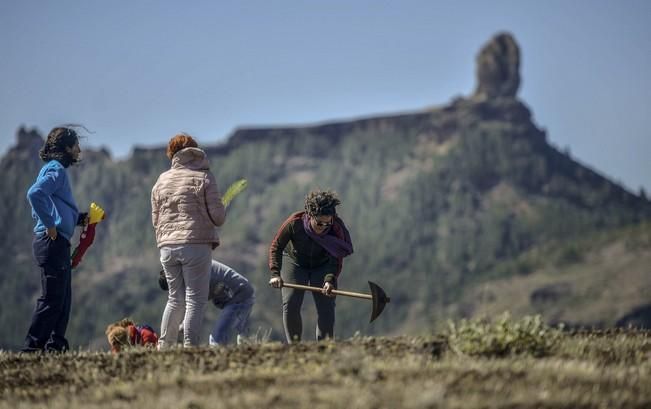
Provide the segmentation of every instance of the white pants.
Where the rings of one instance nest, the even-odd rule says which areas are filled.
[[[163,313],[158,348],[163,349],[176,343],[180,324],[183,323],[184,331],[184,347],[199,345],[201,329],[206,305],[208,301],[212,249],[210,244],[187,244],[175,246],[165,246],[160,248],[160,260],[164,270],[169,288],[167,304]]]

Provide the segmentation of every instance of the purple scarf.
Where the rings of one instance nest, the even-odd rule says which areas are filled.
[[[348,231],[342,221],[336,215],[333,219],[333,225],[324,231],[324,233],[320,235],[314,232],[311,225],[309,216],[305,213],[302,218],[303,226],[308,236],[327,251],[332,256],[340,260],[341,259],[353,253],[353,248],[349,232]]]

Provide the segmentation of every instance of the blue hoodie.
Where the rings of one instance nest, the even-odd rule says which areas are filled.
[[[75,201],[73,197],[70,183],[66,170],[62,164],[56,160],[51,160],[43,166],[35,182],[28,190],[27,197],[32,209],[32,216],[36,222],[34,229],[35,234],[44,233],[48,227],[56,226],[57,232],[70,241],[76,227],[79,212]]]
[[[213,260],[211,266],[211,272],[209,288],[209,298],[219,309],[231,304],[253,304],[255,299],[254,294],[254,289],[247,279],[225,264]]]

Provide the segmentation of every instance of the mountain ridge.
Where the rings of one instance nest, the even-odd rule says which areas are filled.
[[[252,327],[274,328],[274,337],[280,337],[279,293],[267,287],[266,248],[282,219],[302,206],[303,196],[314,187],[337,189],[343,200],[340,212],[350,229],[357,252],[346,261],[339,286],[361,291],[369,280],[379,283],[393,299],[391,305],[370,327],[364,305],[338,298],[337,332],[344,337],[355,333],[398,334],[433,330],[448,318],[471,317],[479,310],[473,304],[478,286],[497,282],[491,296],[498,300],[512,293],[509,279],[524,276],[536,277],[517,303],[519,313],[569,311],[563,319],[576,320],[569,307],[540,304],[546,293],[534,285],[539,274],[546,274],[543,261],[557,252],[571,255],[602,251],[596,244],[585,251],[577,242],[604,234],[614,240],[621,229],[651,220],[651,202],[578,162],[547,142],[546,132],[533,123],[531,110],[517,98],[519,53],[514,51],[515,41],[499,35],[480,52],[478,92],[468,97],[459,97],[436,109],[295,127],[239,128],[224,143],[204,146],[221,188],[244,176],[249,180],[249,189],[235,200],[220,234],[223,243],[213,255],[249,277],[258,292]],[[107,211],[108,218],[99,226],[96,240],[73,279],[73,307],[69,333],[76,344],[101,348],[104,325],[128,315],[157,327],[166,297],[157,287],[158,258],[150,220],[149,193],[158,175],[170,166],[162,147],[135,147],[127,159],[115,161],[106,149],[83,151],[84,163],[69,169],[79,206],[95,201]],[[0,159],[0,166],[7,177],[1,180],[2,202],[13,205],[0,207],[0,219],[7,223],[0,245],[3,254],[11,254],[5,275],[0,276],[0,291],[15,308],[0,311],[0,347],[18,346],[39,288],[30,253],[31,218],[24,194],[41,166],[37,154],[43,139],[36,131],[20,127],[16,145]],[[581,303],[581,317],[589,316],[590,311],[602,311],[602,325],[616,325],[624,316],[608,306],[608,294],[604,302],[569,297],[558,302]],[[588,272],[574,265],[560,265],[571,275],[596,276],[613,285],[617,279],[608,266],[592,263]],[[644,298],[637,293],[649,283],[624,283],[636,297],[631,311],[644,310]],[[314,325],[312,302],[306,298],[304,320],[306,329]],[[539,276],[544,285],[559,288],[560,277]],[[631,233],[630,240],[642,243],[646,226],[641,233]],[[526,256],[537,251],[547,254],[539,259]],[[209,308],[207,326],[217,313]],[[629,249],[620,254],[625,258],[635,253]],[[630,265],[631,271],[640,271],[640,265]]]

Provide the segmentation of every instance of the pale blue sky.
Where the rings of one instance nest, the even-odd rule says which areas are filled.
[[[238,127],[303,124],[415,110],[447,103],[453,96],[470,94],[474,87],[474,61],[477,51],[497,31],[513,32],[523,52],[521,97],[532,109],[536,123],[547,130],[550,143],[570,150],[574,158],[636,191],[642,186],[651,191],[651,1],[393,1],[158,1],[57,1],[3,0],[0,4],[0,155],[15,143],[15,130],[22,124],[45,132],[59,123],[80,122],[95,132],[85,143],[91,147],[107,146],[116,157],[126,157],[133,145],[163,145],[176,131],[190,132],[203,144],[217,143]]]

